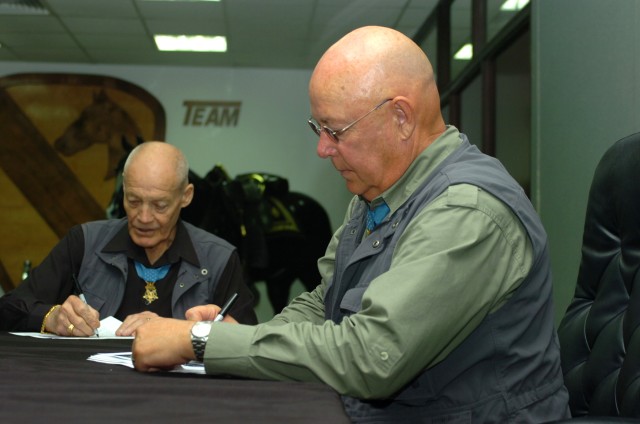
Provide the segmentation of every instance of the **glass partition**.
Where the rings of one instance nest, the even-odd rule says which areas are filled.
[[[495,116],[496,128],[495,155],[505,166],[527,193],[530,194],[531,156],[531,78],[530,45],[530,34],[528,30],[502,52],[496,59],[496,112]]]
[[[451,80],[453,80],[464,68],[469,62],[473,55],[473,48],[471,44],[471,29],[472,17],[471,0],[454,0],[451,5],[450,14],[451,25],[450,28],[451,50],[450,54],[451,66]]]

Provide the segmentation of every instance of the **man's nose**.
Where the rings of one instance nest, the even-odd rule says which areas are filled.
[[[331,140],[328,134],[324,131],[322,131],[319,136],[317,144],[317,155],[322,158],[327,158],[335,155],[336,151],[335,142]]]
[[[147,205],[143,205],[140,209],[140,211],[138,215],[138,219],[143,222],[149,222],[153,220],[153,215],[151,209],[151,207]]]

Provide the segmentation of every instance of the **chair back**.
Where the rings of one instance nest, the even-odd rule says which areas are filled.
[[[584,229],[581,260],[575,293],[558,330],[565,383],[570,393],[570,408],[573,416],[640,417],[640,132],[619,140],[605,152],[596,169],[589,194]]]

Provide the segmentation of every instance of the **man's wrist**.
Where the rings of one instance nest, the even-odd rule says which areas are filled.
[[[190,334],[191,336],[191,343],[194,355],[196,361],[203,362],[206,345],[208,341],[212,323],[214,321],[199,321],[194,324],[191,328]]]
[[[40,333],[45,334],[45,333],[49,333],[47,330],[47,321],[50,316],[62,305],[58,304],[53,306],[52,306],[44,316],[41,326]]]

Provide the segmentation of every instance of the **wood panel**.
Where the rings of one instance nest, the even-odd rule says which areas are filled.
[[[103,218],[114,187],[113,168],[124,154],[120,144],[123,136],[130,138],[129,129],[133,128],[147,140],[164,140],[165,128],[165,114],[161,103],[150,93],[139,86],[117,78],[98,75],[50,73],[24,73],[0,77],[0,261],[13,286],[20,285],[23,261],[30,260],[35,268],[71,226],[84,222]]]
[[[0,89],[0,160],[0,166],[57,235],[61,237],[74,225],[81,222],[104,218],[105,214],[103,209],[58,156],[51,146],[32,124],[4,89]]]

